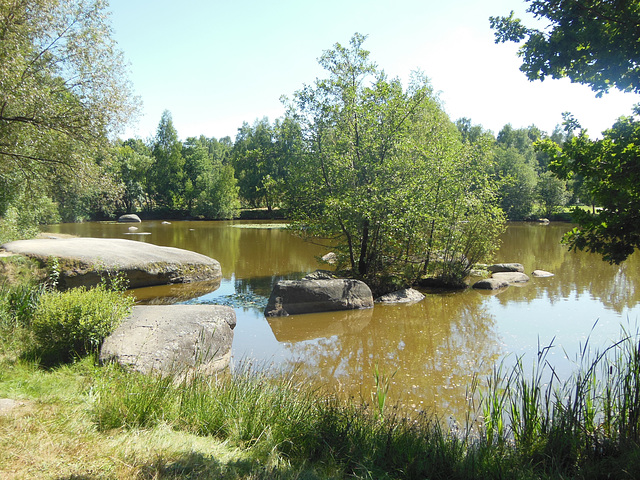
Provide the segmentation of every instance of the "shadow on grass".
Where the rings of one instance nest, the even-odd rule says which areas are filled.
[[[259,461],[251,459],[234,460],[226,463],[218,461],[216,458],[199,453],[191,452],[175,457],[159,456],[154,460],[140,466],[138,478],[146,480],[169,479],[192,479],[213,478],[222,480],[241,479],[249,478],[253,480],[305,479],[310,480],[315,480],[326,477],[321,476],[310,470],[302,472],[299,467],[285,465],[277,467],[268,467]]]

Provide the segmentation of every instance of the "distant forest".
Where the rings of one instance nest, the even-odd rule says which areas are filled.
[[[303,155],[304,143],[300,126],[291,118],[277,119],[272,122],[267,118],[258,119],[252,125],[246,122],[239,128],[235,141],[228,137],[217,139],[204,136],[179,139],[169,111],[164,111],[155,136],[147,141],[139,139],[119,140],[113,143],[107,154],[95,159],[93,178],[77,178],[77,182],[61,184],[44,199],[40,199],[39,223],[71,222],[111,218],[124,213],[142,213],[148,216],[174,218],[231,219],[239,216],[241,209],[262,209],[286,216],[287,198],[294,186],[290,182],[289,168],[296,159]],[[561,146],[568,138],[559,126],[550,135],[534,126],[517,129],[508,124],[497,135],[466,118],[455,121],[461,142],[482,147],[483,155],[489,158],[487,174],[499,182],[499,204],[510,220],[523,220],[552,216],[561,212],[566,205],[590,205],[590,200],[579,177],[567,182],[560,180],[548,170],[549,155],[535,148],[536,141],[549,138]]]

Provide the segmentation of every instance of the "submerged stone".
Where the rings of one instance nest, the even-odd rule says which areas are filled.
[[[542,277],[540,278],[549,277],[553,277],[554,275],[555,274],[546,271],[540,270],[535,270],[532,272],[532,276],[535,277]]]
[[[375,303],[414,303],[423,300],[425,297],[425,295],[418,291],[412,288],[408,288],[385,294],[375,299]]]
[[[480,280],[473,284],[472,288],[476,289],[491,290],[497,290],[506,288],[509,286],[509,282],[505,280],[497,278],[488,278]]]
[[[510,283],[508,284],[521,283],[525,283],[529,281],[529,277],[525,274],[520,272],[500,272],[492,274],[492,278],[503,281]]]
[[[495,264],[487,266],[487,270],[493,273],[512,272],[517,272],[524,273],[524,266],[519,263],[498,263],[500,264]]]

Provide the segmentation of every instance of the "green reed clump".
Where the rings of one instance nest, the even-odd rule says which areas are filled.
[[[549,475],[575,475],[584,470],[611,463],[621,469],[617,472],[627,477],[633,468],[640,469],[640,462],[623,466],[615,462],[615,458],[637,457],[640,439],[640,348],[637,335],[629,335],[623,331],[623,339],[601,352],[589,355],[587,342],[581,351],[579,368],[567,381],[561,381],[546,357],[549,347],[541,349],[530,375],[526,371],[520,358],[508,375],[503,375],[499,367],[490,380],[482,398],[484,421],[480,446],[506,455],[517,464],[526,464],[532,471]],[[615,476],[610,466],[605,469]]]

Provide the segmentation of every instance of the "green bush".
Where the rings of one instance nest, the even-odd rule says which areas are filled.
[[[109,335],[128,314],[133,301],[130,297],[126,297],[120,293],[112,291],[102,284],[93,289],[78,288],[63,292],[52,291],[42,295],[32,320],[31,327],[35,342],[34,353],[46,364],[64,362],[83,355],[97,351],[105,337]]]

